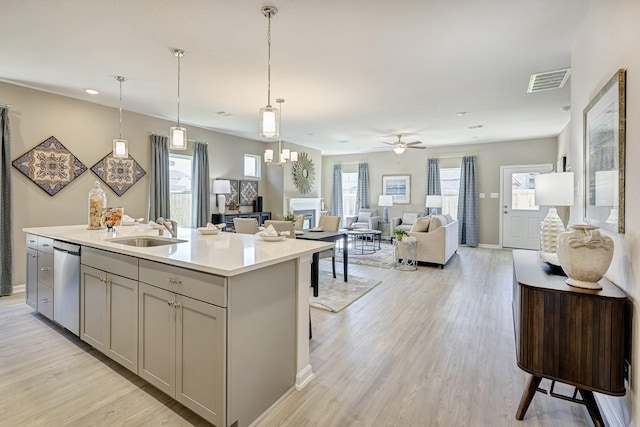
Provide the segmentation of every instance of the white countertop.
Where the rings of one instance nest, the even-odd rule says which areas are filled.
[[[24,228],[24,232],[136,257],[228,277],[233,276],[332,248],[335,243],[295,239],[286,239],[276,242],[266,242],[253,235],[222,232],[215,235],[202,235],[194,229],[178,228],[178,238],[187,240],[187,242],[155,247],[135,247],[107,241],[107,239],[130,236],[169,236],[168,231],[151,229],[146,223],[132,226],[119,226],[114,234],[105,230],[88,230],[86,225]]]

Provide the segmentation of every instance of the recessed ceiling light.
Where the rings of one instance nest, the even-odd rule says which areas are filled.
[[[566,105],[562,107],[559,109],[563,112],[569,112],[571,110],[571,106],[570,105]]]
[[[341,143],[348,143],[351,141],[347,140],[339,140],[336,142]]]
[[[461,117],[467,116],[470,113],[466,111],[460,111],[462,112],[458,112],[457,115]]]
[[[85,89],[85,92],[92,95],[96,95],[100,93],[96,90],[92,89]]]
[[[481,124],[476,124],[478,125],[474,125],[468,126],[468,129],[478,129],[483,127],[483,125]]]

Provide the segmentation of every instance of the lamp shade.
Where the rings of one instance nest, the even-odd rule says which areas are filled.
[[[227,194],[231,193],[230,181],[228,180],[215,180],[214,183],[213,188],[213,192],[217,194]]]
[[[425,207],[430,208],[441,208],[442,206],[442,196],[440,195],[427,195],[426,198]]]
[[[391,195],[379,195],[378,205],[381,206],[386,207],[393,206],[393,196]]]
[[[574,202],[573,190],[574,188],[574,176],[573,172],[558,173],[540,174],[535,177],[535,204],[539,206],[573,206]]]

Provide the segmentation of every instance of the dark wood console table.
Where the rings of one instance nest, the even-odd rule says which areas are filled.
[[[629,359],[631,305],[625,293],[606,279],[601,279],[602,290],[596,291],[572,287],[565,284],[566,276],[554,273],[549,266],[538,259],[538,251],[514,250],[513,313],[517,363],[521,369],[532,375],[528,387],[524,390],[516,415],[517,420],[523,419],[536,391],[547,392],[538,388],[543,378],[575,386],[577,391],[572,398],[551,393],[556,397],[585,404],[595,425],[604,426],[603,420],[592,392],[620,396],[625,394],[625,358]],[[582,400],[575,399],[578,392]]]

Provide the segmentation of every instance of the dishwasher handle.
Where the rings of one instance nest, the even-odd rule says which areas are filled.
[[[69,243],[62,241],[55,240],[53,244],[54,250],[57,250],[69,253],[70,254],[79,256],[80,254],[80,250],[81,246],[79,245]]]

